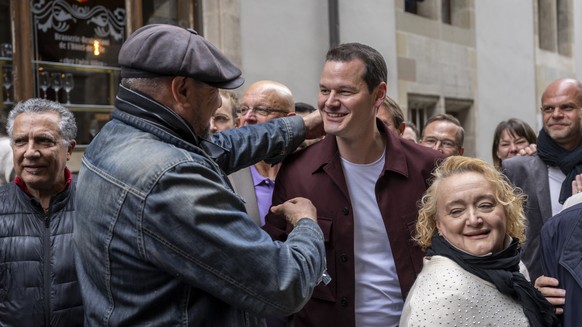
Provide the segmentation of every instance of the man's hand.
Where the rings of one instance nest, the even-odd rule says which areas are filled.
[[[526,147],[520,150],[519,151],[518,155],[523,156],[533,156],[537,154],[537,146],[534,142]]]
[[[582,192],[582,174],[578,174],[572,182],[572,195]]]
[[[306,130],[306,134],[305,139],[314,139],[322,137],[326,134],[323,127],[323,121],[319,110],[314,111],[314,112],[307,115],[303,117],[305,125]]]
[[[563,314],[563,308],[561,307],[565,302],[565,296],[566,292],[564,289],[558,288],[559,284],[558,280],[554,278],[545,276],[542,275],[535,280],[535,288],[539,290],[542,295],[553,305],[555,306],[555,310],[556,314]]]
[[[310,200],[300,197],[296,197],[298,198],[291,199],[279,205],[271,207],[271,211],[276,214],[285,216],[286,220],[294,226],[295,226],[300,219],[304,218],[308,218],[317,221],[317,214],[316,209],[313,205]]]

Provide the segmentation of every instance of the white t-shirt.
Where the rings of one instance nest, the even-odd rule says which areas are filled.
[[[557,167],[548,166],[548,174],[550,195],[552,212],[552,216],[558,214],[562,209],[562,204],[559,203],[559,198],[562,184],[566,177],[564,173]]]
[[[406,301],[400,322],[400,327],[426,326],[530,326],[520,302],[508,295],[503,294],[492,284],[468,272],[452,260],[443,256],[437,255],[423,259],[423,268],[411,289]]]
[[[356,326],[372,327],[377,326],[397,326],[399,321],[403,305],[403,300],[392,252],[385,226],[378,205],[375,193],[375,185],[384,168],[385,158],[384,154],[375,162],[368,164],[354,164],[342,158],[342,164],[351,201],[354,219],[355,311]]]

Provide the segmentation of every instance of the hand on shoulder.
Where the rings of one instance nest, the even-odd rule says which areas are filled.
[[[526,147],[520,150],[518,154],[520,156],[533,156],[537,154],[537,146],[534,142]]]

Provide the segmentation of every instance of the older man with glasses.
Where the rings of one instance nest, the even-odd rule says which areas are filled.
[[[464,155],[464,149],[463,145],[464,139],[464,130],[457,118],[449,114],[440,114],[432,117],[426,122],[422,132],[422,136],[420,144],[424,146],[429,147],[442,153],[446,156],[459,155]]]
[[[263,80],[250,85],[241,100],[239,122],[242,127],[266,122],[278,118],[290,116],[295,116],[295,104],[292,93],[288,87],[278,82]],[[274,188],[274,182],[281,164],[272,165],[262,160],[256,164],[238,171],[228,176],[235,190],[239,194],[246,200],[245,206],[249,215],[260,226],[264,225],[266,215],[271,205],[271,200]]]

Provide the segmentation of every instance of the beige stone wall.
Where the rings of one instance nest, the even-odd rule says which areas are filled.
[[[203,0],[203,32],[205,37],[226,54],[228,58],[234,62],[239,68],[242,64],[241,49],[240,22],[240,0]]]
[[[528,117],[533,121],[538,112],[531,102],[534,96],[538,107],[542,91],[551,81],[561,77],[577,75],[575,57],[577,49],[574,17],[582,15],[581,6],[575,7],[577,0],[517,0],[511,3],[504,0],[489,0],[478,3],[474,0],[449,0],[450,14],[443,14],[442,1],[426,0],[418,3],[417,14],[404,12],[404,0],[395,0],[384,2],[374,2],[369,6],[389,12],[393,9],[395,14],[386,19],[394,19],[395,31],[384,28],[393,23],[379,22],[365,17],[366,10],[343,12],[340,18],[341,40],[368,42],[384,50],[384,54],[393,61],[397,77],[396,98],[407,116],[409,105],[426,108],[428,116],[438,113],[455,112],[467,130],[465,145],[467,155],[483,154],[490,141],[489,131],[495,128],[494,122],[503,119],[505,115]],[[203,0],[203,34],[223,51],[242,68],[250,81],[272,75],[295,88],[302,101],[314,102],[315,87],[303,85],[316,84],[323,53],[328,46],[327,13],[326,1],[319,3],[304,1],[275,3],[264,0]],[[488,36],[479,50],[476,42],[485,31],[476,29],[478,17],[481,26],[486,26]],[[523,94],[518,98],[507,95],[515,84],[527,84],[517,88]],[[268,60],[258,60],[253,52],[259,46]],[[395,40],[395,51],[391,53],[392,43],[388,44],[386,33]],[[487,78],[478,73],[478,57]],[[291,70],[284,70],[289,59],[295,64]],[[263,36],[261,45],[257,44],[255,33]],[[349,0],[341,0],[340,9],[350,4]],[[512,108],[511,112],[496,104],[503,103]],[[303,51],[300,60],[292,59],[299,51]],[[450,17],[451,24],[443,23],[443,16]],[[476,6],[487,11],[487,15],[476,11]],[[520,75],[527,79],[527,83],[519,83]],[[505,50],[497,51],[501,40]],[[502,14],[511,8],[511,16]],[[523,107],[524,100],[530,101],[527,106]],[[528,85],[534,80],[535,89]],[[380,6],[391,6],[389,10]]]
[[[576,64],[574,55],[574,35],[573,0],[538,0],[534,1],[535,19],[536,19],[534,33],[536,48],[536,103],[541,106],[541,96],[545,87],[553,81],[560,78],[567,77],[576,77]],[[542,128],[539,120],[536,129]]]
[[[448,112],[457,115],[466,130],[465,147],[467,155],[474,155],[474,149],[475,145],[473,105],[476,94],[476,54],[474,32],[472,28],[473,21],[472,8],[465,6],[459,6],[459,2],[452,1],[451,5],[452,9],[451,16],[453,22],[462,26],[456,26],[442,23],[440,19],[441,9],[437,1],[429,1],[431,4],[424,8],[423,14],[416,15],[405,12],[402,8],[396,12],[399,91],[398,100],[408,120],[409,108],[424,108],[427,118],[435,114]]]

